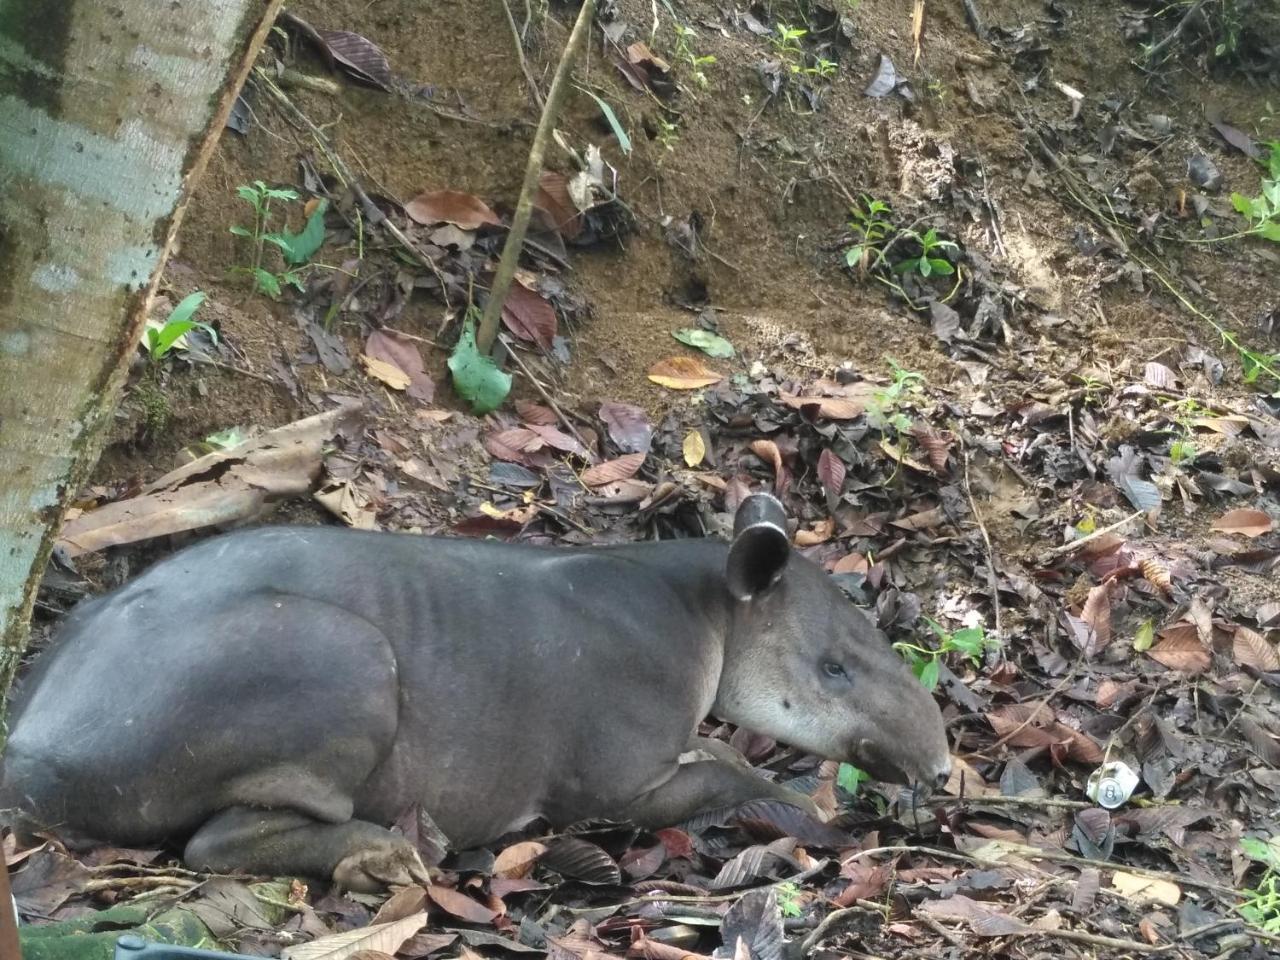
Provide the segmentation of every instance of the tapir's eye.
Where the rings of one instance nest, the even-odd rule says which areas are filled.
[[[833,661],[828,661],[823,664],[823,671],[828,677],[835,678],[843,678],[847,679],[847,674],[844,668],[840,664]]]

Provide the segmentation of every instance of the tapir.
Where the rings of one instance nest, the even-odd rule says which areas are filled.
[[[427,871],[412,844],[388,826],[414,807],[427,814],[456,850],[483,845],[540,819],[556,829],[587,818],[608,818],[654,829],[762,797],[816,810],[808,796],[760,776],[726,742],[695,736],[707,715],[735,723],[822,758],[853,762],[881,781],[933,788],[948,778],[950,757],[939,707],[863,611],[850,603],[823,570],[791,549],[781,503],[765,493],[745,498],[735,515],[733,536],[575,548],[321,527],[258,527],[215,536],[169,556],[120,589],[76,606],[25,678],[14,700],[0,786],[0,806],[63,837],[131,845],[172,844],[192,869],[317,877],[360,892],[426,879]]]

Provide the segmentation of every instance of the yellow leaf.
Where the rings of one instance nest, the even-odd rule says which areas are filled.
[[[706,450],[704,441],[700,431],[692,429],[683,440],[683,454],[685,461],[689,467],[697,467],[705,457]]]
[[[1176,907],[1180,900],[1181,890],[1177,885],[1169,881],[1144,877],[1117,871],[1113,876],[1112,883],[1117,892],[1129,899],[1139,901],[1153,901]]]
[[[391,389],[398,390],[405,390],[411,384],[411,378],[397,366],[383,360],[363,354],[360,354],[360,360],[368,374],[382,382]]]

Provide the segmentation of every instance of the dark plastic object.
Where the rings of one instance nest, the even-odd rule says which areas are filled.
[[[151,943],[135,935],[125,935],[117,938],[114,956],[115,960],[247,960],[245,955],[204,950],[181,946]]]

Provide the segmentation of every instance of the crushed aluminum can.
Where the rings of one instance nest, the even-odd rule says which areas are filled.
[[[1114,809],[1125,803],[1131,796],[1140,781],[1139,775],[1125,763],[1118,761],[1112,761],[1102,765],[1091,774],[1086,787],[1086,794],[1092,800],[1107,809]]]

